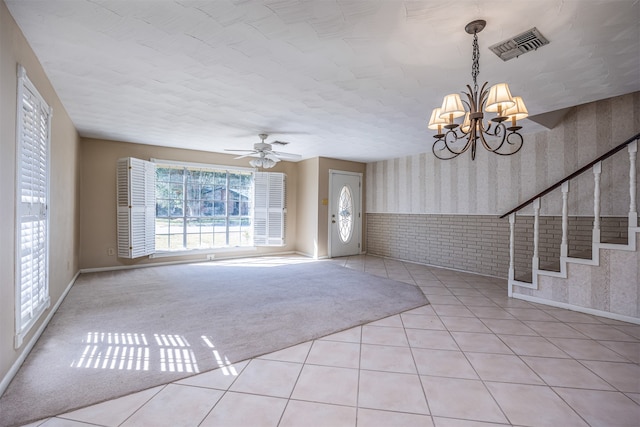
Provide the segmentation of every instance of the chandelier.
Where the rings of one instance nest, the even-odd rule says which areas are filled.
[[[523,145],[523,136],[518,132],[522,127],[517,125],[516,121],[528,117],[528,112],[521,97],[512,97],[507,83],[496,84],[488,90],[486,81],[479,90],[477,83],[477,77],[479,73],[479,53],[477,33],[481,32],[487,23],[483,20],[475,20],[465,26],[465,31],[473,36],[472,76],[473,80],[473,88],[467,84],[468,92],[463,92],[468,99],[463,101],[458,93],[445,96],[441,107],[433,110],[428,126],[429,129],[437,130],[432,150],[437,159],[446,160],[454,158],[470,149],[472,160],[475,159],[477,141],[487,150],[496,154],[505,156],[517,153]],[[483,119],[486,111],[498,114],[485,123]],[[454,122],[459,117],[464,117],[461,125]],[[487,137],[493,141],[487,141]]]

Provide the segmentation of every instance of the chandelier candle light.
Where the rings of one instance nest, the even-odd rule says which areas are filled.
[[[469,100],[462,100],[459,94],[452,94],[445,96],[441,107],[433,110],[429,121],[428,128],[437,131],[432,149],[433,153],[438,159],[445,160],[452,159],[465,152],[470,148],[472,160],[475,159],[477,140],[481,142],[485,149],[493,153],[505,156],[515,154],[523,147],[523,136],[518,132],[522,126],[517,126],[516,121],[525,118],[529,115],[521,97],[512,97],[507,83],[498,83],[486,91],[487,81],[478,90],[477,77],[479,73],[479,53],[477,33],[482,32],[487,22],[483,20],[476,20],[466,25],[465,31],[474,36],[473,45],[472,67],[473,87],[467,85],[468,92],[463,92]],[[485,124],[483,120],[485,112],[495,112],[497,115]],[[495,137],[496,141],[489,143],[484,136]],[[457,124],[454,120],[461,117],[465,117],[461,125]],[[509,128],[504,122],[510,123]]]

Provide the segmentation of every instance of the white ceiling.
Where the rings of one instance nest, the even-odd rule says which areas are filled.
[[[367,162],[431,151],[432,133],[426,126],[431,110],[440,104],[444,95],[463,90],[470,82],[472,38],[463,27],[474,19],[486,19],[487,27],[479,35],[481,57],[478,83],[508,81],[513,94],[522,96],[533,115],[640,90],[640,3],[636,0],[423,1],[333,0],[293,1],[152,0],[4,0],[31,45],[81,135],[91,137],[219,152],[226,148],[247,149],[259,141],[257,134],[265,131],[272,138],[291,142],[283,151],[302,154],[303,158],[322,156]],[[551,44],[504,63],[487,47],[536,26]],[[524,126],[537,130],[542,128],[527,119]]]

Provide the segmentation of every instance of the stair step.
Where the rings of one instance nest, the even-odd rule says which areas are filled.
[[[560,272],[560,261],[558,258],[557,262],[550,262],[542,263],[538,268],[543,271]],[[517,273],[514,279],[521,282],[532,283],[532,270],[528,269]],[[592,259],[592,250],[585,250],[567,254],[571,258],[588,259]],[[622,238],[603,238],[601,243],[611,244],[615,244],[624,246],[628,244],[628,237]]]
[[[621,238],[603,238],[605,237],[601,238],[601,243],[614,244],[627,245],[628,243],[628,239],[627,237]]]

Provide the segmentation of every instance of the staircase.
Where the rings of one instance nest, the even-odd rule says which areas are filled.
[[[508,291],[510,297],[640,324],[640,228],[638,224],[636,159],[639,133],[575,172],[500,217],[508,217],[510,226],[510,255]],[[621,236],[610,237],[608,229],[603,236],[601,212],[601,178],[603,161],[612,157],[614,168],[628,168],[628,178],[615,184],[628,186],[629,203],[628,218]],[[590,253],[570,253],[569,228],[569,194],[571,182],[590,172],[593,176],[593,206]],[[549,256],[542,256],[545,261],[541,265],[541,256],[547,254],[546,250],[541,254],[540,229],[542,203],[549,200],[548,194],[559,187],[561,191],[561,241],[559,251],[558,258],[549,262]],[[533,209],[533,255],[528,273],[516,272],[516,215],[525,208]],[[629,156],[611,156],[625,149]]]

